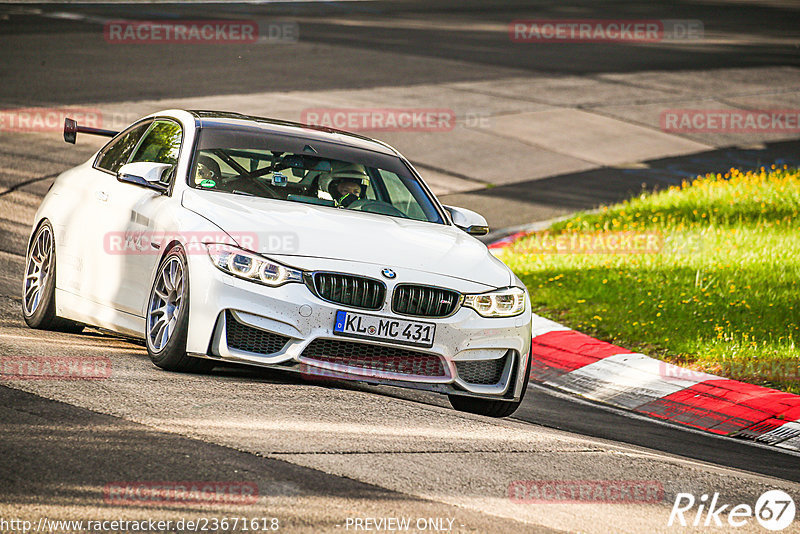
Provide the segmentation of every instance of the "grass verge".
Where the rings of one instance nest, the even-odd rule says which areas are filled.
[[[800,352],[797,343],[800,332],[800,223],[800,170],[774,167],[745,173],[732,169],[724,175],[707,175],[660,192],[646,194],[592,213],[583,213],[553,225],[547,232],[528,235],[497,254],[529,287],[534,311],[588,334],[679,365],[800,394]]]

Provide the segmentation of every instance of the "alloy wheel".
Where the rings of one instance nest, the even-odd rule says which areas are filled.
[[[30,317],[36,311],[40,304],[44,288],[51,271],[51,263],[53,244],[53,237],[49,226],[41,226],[32,244],[28,258],[25,275],[23,301],[25,314]]]
[[[182,308],[184,299],[184,267],[179,257],[173,255],[161,267],[157,276],[151,296],[148,308],[147,323],[147,329],[148,343],[155,352],[161,351],[166,345],[176,328]]]

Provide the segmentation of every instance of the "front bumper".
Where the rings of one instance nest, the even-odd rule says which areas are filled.
[[[310,377],[344,379],[452,394],[511,400],[519,399],[525,383],[524,376],[531,343],[531,315],[528,302],[522,315],[509,318],[483,318],[471,309],[463,307],[447,318],[417,318],[421,321],[437,324],[433,346],[429,348],[408,347],[390,342],[357,340],[333,334],[336,311],[343,310],[407,320],[415,319],[393,313],[388,298],[380,311],[368,311],[328,302],[316,297],[304,284],[292,283],[273,288],[233,277],[216,269],[203,254],[190,258],[190,317],[186,351],[195,356],[299,372]],[[322,357],[318,349],[320,345],[349,349],[360,354],[375,352],[376,358],[370,363]],[[452,287],[454,280],[428,273],[403,272],[402,282]],[[440,360],[435,373],[419,371],[430,367],[397,366],[396,360],[404,354],[411,360]],[[344,272],[379,278],[380,266],[360,265],[338,266]],[[231,326],[237,327],[237,343],[228,342]],[[386,280],[387,292],[390,296],[396,282]],[[499,377],[496,382],[486,384],[487,376]],[[241,342],[252,334],[253,343]],[[489,375],[480,369],[493,369]]]

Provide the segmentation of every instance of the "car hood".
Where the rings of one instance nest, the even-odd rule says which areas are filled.
[[[490,253],[485,245],[455,227],[380,215],[357,212],[293,202],[227,194],[218,192],[186,190],[181,198],[184,207],[204,217],[221,228],[243,247],[285,261],[299,268],[317,269],[320,261],[303,261],[324,258],[422,271],[476,282],[493,287],[509,287],[513,279],[510,270]]]

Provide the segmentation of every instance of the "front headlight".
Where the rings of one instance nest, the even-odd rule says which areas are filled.
[[[254,253],[225,244],[206,244],[207,250],[212,263],[221,270],[234,276],[270,286],[277,286],[290,282],[303,282],[302,272],[285,266]]]
[[[465,297],[463,305],[472,308],[479,314],[484,317],[509,317],[521,314],[525,309],[525,291],[516,287],[512,287],[493,291],[488,293],[467,295]]]

